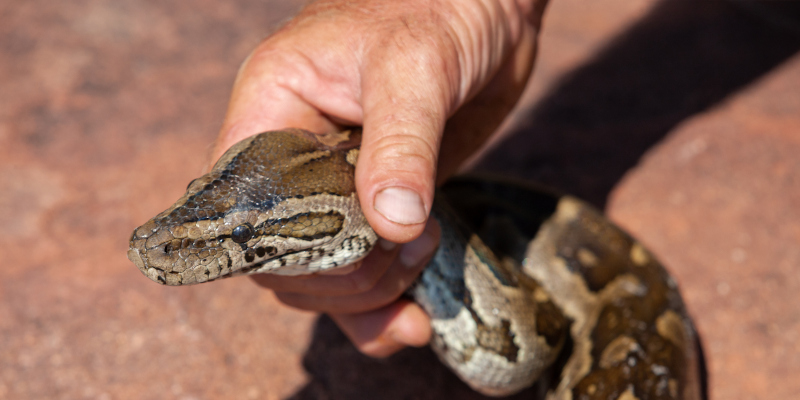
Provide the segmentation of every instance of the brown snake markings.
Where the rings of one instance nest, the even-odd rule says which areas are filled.
[[[588,205],[569,196],[560,197],[521,185],[476,178],[450,180],[437,194],[432,214],[443,228],[439,251],[409,292],[432,318],[432,346],[444,363],[474,389],[490,395],[506,395],[524,389],[543,375],[550,384],[545,389],[547,399],[702,399],[695,333],[673,280],[649,252]],[[184,197],[133,232],[128,256],[147,277],[162,284],[181,285],[252,273],[303,274],[337,267],[363,258],[377,239],[361,213],[355,193],[354,170],[360,139],[360,131],[318,135],[299,130],[265,132],[234,145],[217,163],[211,172],[191,182]]]

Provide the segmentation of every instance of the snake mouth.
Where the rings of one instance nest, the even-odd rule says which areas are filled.
[[[201,239],[193,240],[185,237],[181,238],[175,237],[175,228],[161,227],[150,221],[135,230],[131,237],[127,256],[145,276],[157,283],[170,286],[191,284],[210,281],[231,273],[229,258],[211,243]]]
[[[156,248],[150,249],[145,249],[145,244],[146,238],[138,237],[135,232],[130,242],[130,247],[127,253],[128,259],[146,276],[153,281],[160,284],[167,284],[165,277],[168,272],[166,268],[154,265],[151,261],[152,255],[157,252],[164,253],[164,247],[169,246],[169,242]],[[165,257],[161,257],[162,261]]]
[[[161,269],[152,267],[148,267],[143,257],[140,255],[138,250],[134,249],[130,249],[127,254],[129,260],[133,262],[144,275],[154,282],[164,285],[170,285],[166,278],[168,273]],[[177,283],[179,286],[181,283]]]
[[[141,272],[151,280],[162,285],[173,286],[189,285],[206,282],[235,275],[233,274],[231,258],[224,252],[219,252],[213,257],[208,257],[198,261],[186,260],[163,250],[169,243],[150,249],[144,250],[132,245],[127,254],[129,260],[134,263]]]
[[[140,271],[146,274],[147,268],[144,261],[140,255],[137,249],[132,248],[128,250],[127,255],[128,259],[135,264]]]

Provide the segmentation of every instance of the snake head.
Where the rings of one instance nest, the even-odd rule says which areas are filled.
[[[354,185],[354,169],[360,135],[338,134],[338,141],[299,130],[264,132],[241,141],[226,152],[209,173],[191,182],[185,194],[172,206],[135,230],[131,236],[128,258],[151,280],[168,285],[182,285],[199,283],[230,276],[255,273],[271,273],[287,275],[306,274],[342,266],[358,260],[367,254],[377,238],[361,212]]]

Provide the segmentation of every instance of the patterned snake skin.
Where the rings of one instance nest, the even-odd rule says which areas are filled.
[[[701,399],[703,392],[696,335],[674,281],[646,249],[588,205],[572,197],[554,195],[522,185],[477,178],[453,179],[438,191],[432,213],[443,229],[439,251],[409,292],[432,318],[432,345],[442,361],[475,390],[494,396],[513,394],[541,379],[546,380],[546,399]],[[133,232],[128,257],[148,278],[165,285],[186,285],[251,273],[306,274],[342,266],[365,257],[377,239],[360,210],[355,191],[354,172],[360,141],[360,131],[320,135],[294,129],[262,133],[234,145],[217,163],[211,172],[191,182],[184,197]]]

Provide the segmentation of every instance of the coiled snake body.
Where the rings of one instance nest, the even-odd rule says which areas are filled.
[[[546,376],[548,399],[700,399],[701,395],[695,334],[674,281],[647,250],[580,200],[509,183],[473,178],[451,180],[437,192],[433,213],[442,228],[441,244],[433,260],[409,291],[431,316],[434,334],[432,345],[442,361],[474,389],[490,395],[512,394]],[[262,133],[236,144],[219,160],[211,172],[191,182],[186,193],[174,205],[133,231],[128,258],[149,278],[165,285],[186,285],[250,273],[306,274],[342,266],[366,256],[377,238],[361,212],[355,192],[354,171],[360,140],[360,131],[321,135],[294,129]]]

